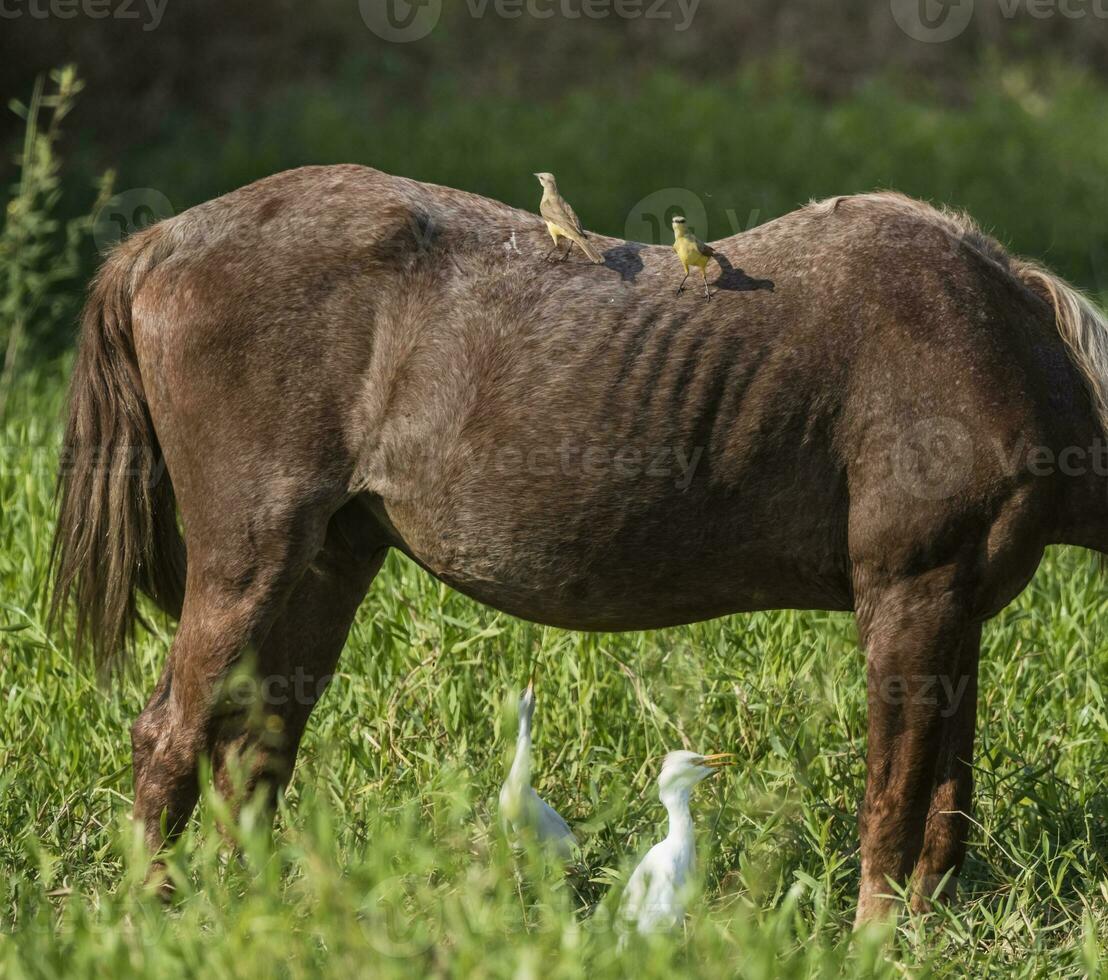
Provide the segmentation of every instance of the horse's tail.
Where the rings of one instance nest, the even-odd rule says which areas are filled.
[[[184,594],[185,546],[177,524],[174,492],[164,465],[148,408],[135,350],[132,325],[132,297],[139,279],[163,257],[170,246],[161,226],[156,226],[126,241],[110,256],[94,279],[83,315],[80,343],[70,388],[67,419],[57,486],[59,513],[51,554],[53,586],[49,623],[58,624],[71,597],[76,607],[76,649],[90,646],[98,667],[109,666],[132,646],[138,589],[148,594],[162,610],[179,617]]]
[[[1108,434],[1108,316],[1077,289],[1047,270],[1031,262],[1015,259],[1012,269],[1024,283],[1053,306],[1058,330],[1075,364],[1085,378],[1098,419],[1104,432]]]

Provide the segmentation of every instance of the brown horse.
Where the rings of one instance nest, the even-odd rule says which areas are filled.
[[[248,759],[247,783],[272,793],[288,776],[320,683],[301,696],[263,698],[262,718],[223,693],[229,670],[246,658],[265,682],[330,676],[356,611],[391,546],[466,595],[529,620],[580,630],[654,629],[757,608],[854,610],[867,654],[869,716],[859,921],[890,909],[889,884],[913,877],[917,905],[952,886],[966,852],[980,626],[1021,592],[1050,542],[1108,549],[1108,496],[1098,453],[1108,421],[1108,323],[1059,278],[1007,254],[968,220],[889,193],[831,200],[715,244],[722,269],[712,304],[672,294],[678,271],[671,249],[597,238],[606,264],[546,264],[542,219],[477,196],[348,165],[285,172],[189,210],[127,239],[107,261],[93,286],[72,386],[56,548],[56,610],[75,598],[79,634],[104,662],[128,646],[139,589],[181,620],[159,683],[133,728],[135,812],[153,849],[182,828],[198,798],[197,759],[210,754],[219,788],[229,792],[231,758]]]

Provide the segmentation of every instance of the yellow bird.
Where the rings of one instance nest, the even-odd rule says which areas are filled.
[[[588,235],[572,207],[559,193],[554,175],[550,173],[535,173],[543,189],[540,211],[555,244],[546,257],[559,248],[560,239],[569,240],[569,246],[560,260],[565,261],[576,243],[593,263],[604,264],[604,259],[588,239]]]
[[[699,269],[703,280],[706,299],[710,301],[711,296],[706,277],[706,268],[710,259],[717,257],[714,249],[697,238],[688,228],[686,218],[682,216],[675,216],[672,225],[675,238],[674,249],[684,269],[685,275],[675,295],[680,295],[693,267]]]

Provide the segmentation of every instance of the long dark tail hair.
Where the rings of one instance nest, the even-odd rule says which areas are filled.
[[[174,493],[151,420],[134,349],[131,312],[134,284],[161,255],[160,228],[153,227],[127,241],[106,261],[93,283],[83,315],[79,350],[71,384],[57,490],[59,515],[51,552],[53,587],[49,621],[56,626],[72,598],[76,609],[76,649],[91,647],[98,668],[114,665],[133,644],[134,623],[138,620],[137,591],[142,589],[163,611],[179,617],[184,594],[186,560],[184,542],[177,525]]]

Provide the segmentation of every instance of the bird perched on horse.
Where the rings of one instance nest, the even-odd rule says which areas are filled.
[[[546,257],[559,248],[562,239],[568,240],[569,244],[560,261],[566,261],[575,243],[594,264],[603,264],[604,260],[589,238],[573,208],[560,194],[553,173],[535,173],[543,189],[543,194],[540,206],[540,213],[545,221],[554,243],[553,247]]]
[[[695,236],[688,227],[686,218],[682,216],[673,217],[672,225],[675,238],[674,249],[686,274],[675,294],[680,295],[693,268],[699,269],[702,277],[706,299],[712,300],[706,277],[706,268],[710,260],[714,258],[718,261],[715,250]]]

